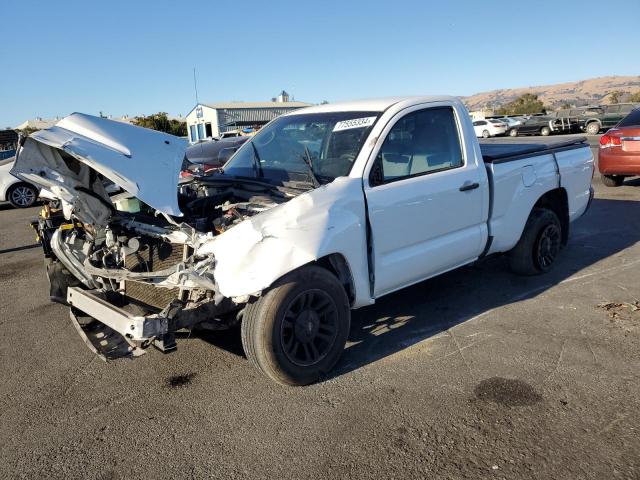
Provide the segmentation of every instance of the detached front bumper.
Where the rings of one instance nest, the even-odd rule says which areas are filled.
[[[68,287],[67,302],[72,308],[72,319],[80,334],[91,349],[104,358],[113,358],[121,356],[138,356],[144,353],[143,349],[153,341],[154,345],[163,351],[169,351],[175,349],[174,331],[170,328],[171,320],[169,307],[160,313],[145,316],[133,314],[107,301],[100,292],[93,290],[86,290],[76,287]],[[101,325],[96,326],[89,322],[81,323],[74,311],[80,312]]]

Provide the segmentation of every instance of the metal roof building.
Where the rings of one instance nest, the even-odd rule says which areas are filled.
[[[186,116],[189,138],[192,143],[210,138],[218,137],[225,133],[249,127],[259,127],[279,116],[297,109],[312,105],[304,102],[272,101],[270,102],[237,102],[215,103],[199,103]]]

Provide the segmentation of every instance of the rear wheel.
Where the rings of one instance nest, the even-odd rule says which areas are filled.
[[[482,137],[485,138],[489,138],[490,136],[490,132],[488,130],[484,130],[482,133]]]
[[[548,127],[542,127],[541,131],[540,129],[540,134],[543,136],[549,136],[551,132],[550,128]]]
[[[519,242],[509,253],[510,266],[513,272],[522,275],[534,275],[547,272],[551,269],[557,258],[562,246],[562,227],[556,214],[549,209],[536,208],[530,214]]]
[[[11,187],[7,195],[7,198],[11,205],[17,208],[27,208],[32,206],[37,201],[38,192],[35,187],[25,183],[19,183]]]
[[[596,135],[599,133],[600,129],[600,124],[597,122],[592,122],[586,125],[586,132],[591,135]]]
[[[350,327],[350,309],[348,299],[343,287],[334,275],[321,267],[307,266],[287,275],[270,290],[246,307],[241,326],[242,343],[246,356],[257,368],[274,381],[286,385],[306,385],[315,381],[334,366],[344,349]]]
[[[613,175],[603,175],[602,177],[602,181],[605,186],[612,187],[618,187],[622,185],[624,181],[624,177],[623,176]]]
[[[517,129],[514,128],[510,130],[509,135],[512,137],[516,137],[518,136],[518,132]]]

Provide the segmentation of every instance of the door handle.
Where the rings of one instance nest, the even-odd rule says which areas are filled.
[[[467,181],[458,189],[461,191],[467,191],[479,188],[479,184],[480,183]]]

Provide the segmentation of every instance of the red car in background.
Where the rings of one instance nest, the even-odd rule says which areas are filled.
[[[600,142],[598,165],[604,185],[609,186],[621,186],[625,177],[634,176],[640,176],[640,108],[634,110],[601,137]]]

